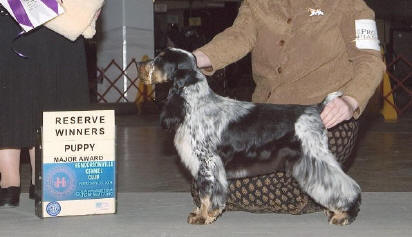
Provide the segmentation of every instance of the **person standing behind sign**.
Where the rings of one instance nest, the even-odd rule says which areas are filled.
[[[65,13],[48,22],[44,25],[23,35],[13,43],[13,41],[22,30],[4,8],[0,4],[0,66],[0,170],[1,176],[0,207],[13,207],[19,205],[20,189],[20,174],[19,169],[21,148],[29,148],[32,170],[32,182],[30,188],[30,198],[34,198],[34,149],[36,142],[36,134],[42,123],[42,110],[49,108],[69,108],[73,106],[85,105],[89,103],[88,92],[88,85],[85,50],[84,45],[84,38],[92,38],[95,33],[95,22],[98,16],[104,0],[64,0],[63,6]],[[13,51],[15,50],[29,58],[24,58]]]

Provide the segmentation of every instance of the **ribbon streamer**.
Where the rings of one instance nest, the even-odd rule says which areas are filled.
[[[23,54],[18,51],[12,46],[11,50],[20,57],[26,59],[30,58],[29,57]],[[16,40],[18,40],[25,32],[26,31],[22,31],[13,39],[12,44],[14,44]]]

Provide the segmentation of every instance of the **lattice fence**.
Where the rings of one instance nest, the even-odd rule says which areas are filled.
[[[139,81],[138,74],[138,63],[139,63],[136,59],[132,59],[127,65],[124,70],[115,60],[111,60],[107,66],[103,68],[97,68],[98,79],[98,84],[103,84],[105,83],[109,85],[102,90],[97,90],[97,103],[108,103],[109,101],[107,97],[110,92],[112,97],[115,96],[114,102],[118,103],[127,102],[135,102],[131,101],[130,97],[126,96],[129,92],[133,92],[137,94],[138,98],[143,96],[146,99],[152,99],[152,92],[149,94],[146,86],[141,85]],[[126,86],[121,83],[121,88],[116,84],[126,78]],[[113,103],[113,97],[112,100]]]
[[[397,112],[399,116],[400,116],[407,111],[412,108],[412,64],[409,60],[402,56],[399,56],[386,66],[388,68],[387,72],[390,78],[392,85],[392,90],[388,93],[383,95],[383,99],[391,105]],[[394,96],[395,102],[396,103],[392,103],[389,99],[390,95]],[[400,102],[400,95],[405,98]],[[403,70],[396,70],[400,68]]]

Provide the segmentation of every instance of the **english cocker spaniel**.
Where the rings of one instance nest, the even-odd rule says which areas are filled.
[[[239,101],[217,95],[209,88],[206,77],[197,66],[196,59],[192,53],[180,49],[170,48],[157,55],[153,60],[141,64],[139,70],[141,79],[149,84],[172,82],[167,99],[160,115],[160,119],[162,127],[175,131],[174,144],[182,161],[196,181],[202,205],[189,214],[188,222],[192,224],[209,224],[215,221],[225,208],[226,199],[228,190],[225,164],[233,161],[239,157],[255,162],[271,159],[283,159],[288,172],[295,178],[303,190],[317,202],[326,208],[330,223],[344,225],[351,223],[356,217],[359,211],[361,192],[359,185],[343,171],[328,148],[327,131],[320,118],[320,113],[327,103],[342,94],[338,91],[327,95],[322,103],[311,105],[285,105],[261,104]],[[242,174],[247,172],[237,172],[237,175]]]

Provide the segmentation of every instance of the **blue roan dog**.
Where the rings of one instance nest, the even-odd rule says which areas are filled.
[[[361,189],[353,179],[344,173],[328,148],[327,132],[320,118],[320,112],[327,103],[342,94],[338,92],[329,94],[322,103],[314,105],[283,105],[259,104],[239,101],[217,95],[209,88],[206,78],[197,66],[195,57],[189,52],[179,49],[170,48],[161,53],[152,60],[141,64],[139,69],[140,77],[148,84],[153,84],[171,81],[173,85],[169,91],[168,97],[160,116],[162,126],[175,132],[174,143],[182,162],[189,169],[197,184],[202,205],[189,214],[188,222],[192,224],[209,224],[215,221],[225,208],[227,192],[227,177],[224,165],[238,157],[243,157],[257,162],[270,159],[283,159],[288,172],[295,178],[303,190],[317,202],[327,208],[327,214],[331,224],[345,225],[351,223],[358,215],[361,196]]]

